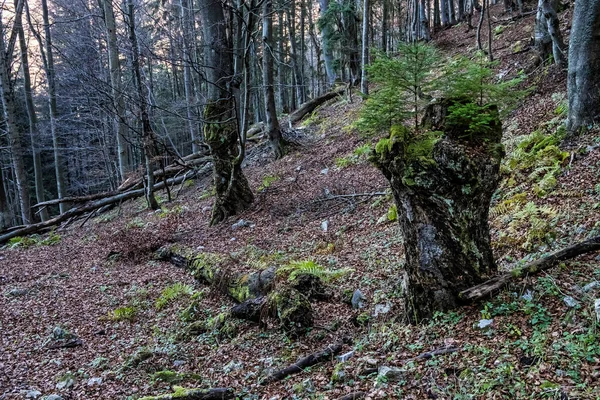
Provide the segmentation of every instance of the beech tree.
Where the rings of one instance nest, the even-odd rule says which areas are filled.
[[[206,74],[208,85],[204,115],[205,124],[204,131],[204,136],[213,158],[214,168],[214,183],[216,191],[216,196],[211,219],[211,225],[221,222],[227,218],[244,210],[253,202],[254,197],[241,167],[244,153],[240,145],[233,93],[233,86],[237,84],[233,79],[233,56],[231,39],[227,33],[227,25],[222,2],[218,0],[201,0],[200,5],[200,12],[204,33]]]
[[[600,0],[578,0],[575,5],[569,44],[568,89],[569,108],[567,122],[567,130],[570,135],[576,135],[582,129],[599,121],[600,117],[600,67],[600,10]]]

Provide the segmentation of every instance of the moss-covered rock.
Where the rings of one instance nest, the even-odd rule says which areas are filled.
[[[139,399],[140,400],[225,400],[234,399],[235,395],[232,389],[226,388],[200,389],[193,388],[189,389],[177,386],[174,386],[174,393],[166,394],[155,396],[146,396]]]
[[[292,287],[284,287],[272,292],[269,296],[269,301],[270,307],[276,314],[281,323],[283,328],[290,336],[295,337],[305,334],[307,329],[313,325],[313,318],[312,307],[307,297]]]

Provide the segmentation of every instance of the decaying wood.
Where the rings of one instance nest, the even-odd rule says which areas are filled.
[[[128,200],[144,196],[145,190],[143,188],[135,190],[127,191],[116,195],[104,198],[75,207],[62,214],[43,222],[24,226],[19,229],[9,231],[0,235],[0,244],[4,244],[9,240],[15,237],[39,233],[58,225],[66,221],[70,221],[75,218],[102,208],[106,206],[113,205]],[[174,185],[182,182],[187,176],[180,176],[180,177],[169,179],[154,185],[154,190],[159,190],[163,188],[167,185]]]
[[[458,347],[443,347],[445,348],[441,348],[427,352],[421,354],[416,357],[413,358],[405,361],[405,362],[417,360],[427,360],[435,356],[450,354],[458,351],[461,349]]]
[[[535,274],[548,269],[555,265],[556,262],[562,261],[574,258],[580,255],[600,250],[600,236],[597,236],[575,244],[549,254],[533,262],[529,263],[524,266],[516,268],[509,272],[495,277],[469,289],[460,292],[459,296],[462,300],[469,301],[475,301],[491,295],[504,287],[513,280],[521,277]]]
[[[283,329],[291,336],[300,336],[312,325],[313,321],[312,307],[307,297],[291,284],[275,287],[275,282],[277,267],[271,267],[264,270],[250,273],[236,272],[228,268],[226,260],[222,260],[218,255],[199,252],[175,245],[161,248],[156,252],[158,258],[190,271],[195,278],[216,288],[221,292],[229,296],[240,304],[232,308],[227,316],[230,316],[259,323],[262,316],[267,315],[277,318],[280,322]]]
[[[210,389],[182,389],[178,390],[174,393],[155,396],[147,396],[140,399],[141,400],[175,400],[173,399],[182,400],[227,400],[235,398],[235,394],[232,388],[212,388]]]
[[[286,368],[278,371],[266,378],[262,383],[264,385],[279,381],[291,375],[302,372],[304,369],[322,362],[331,361],[334,357],[334,356],[340,353],[346,340],[342,340],[342,341],[332,344],[320,351],[312,354],[297,361],[297,362]]]
[[[346,88],[340,88],[333,91],[326,93],[307,102],[302,104],[299,108],[289,115],[289,119],[291,123],[295,123],[299,121],[306,115],[314,111],[318,107],[322,104],[336,97],[344,94]]]

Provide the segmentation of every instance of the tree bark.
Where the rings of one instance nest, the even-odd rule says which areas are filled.
[[[40,133],[38,129],[38,119],[33,100],[31,78],[27,45],[22,22],[22,14],[17,14],[15,21],[15,26],[18,31],[21,61],[23,72],[25,98],[29,123],[29,128],[31,144],[34,172],[34,177],[36,197],[37,202],[43,202],[45,198],[42,167],[41,154],[37,142],[40,138]],[[49,218],[48,209],[42,209],[39,213],[41,221],[45,221]],[[15,6],[18,6],[18,0],[15,0]]]
[[[111,89],[113,105],[115,112],[116,137],[118,158],[119,178],[123,181],[129,168],[128,144],[126,139],[127,131],[127,124],[125,118],[125,104],[122,89],[121,73],[114,12],[112,4],[112,0],[102,0],[106,27]]]
[[[334,98],[343,94],[346,89],[342,88],[324,94],[320,96],[310,100],[302,105],[294,112],[290,114],[289,119],[291,123],[295,123],[300,121],[304,116],[314,111],[318,107],[322,104]]]
[[[547,30],[552,42],[552,52],[555,63],[561,66],[567,66],[567,59],[566,48],[560,29],[560,22],[556,12],[550,0],[543,0],[542,9],[547,26]]]
[[[490,243],[488,215],[490,201],[500,179],[499,168],[502,155],[501,145],[502,127],[495,108],[491,107],[488,111],[494,119],[486,133],[475,133],[472,140],[464,137],[467,126],[450,126],[446,121],[449,107],[457,102],[444,100],[427,107],[424,117],[424,128],[444,132],[445,136],[434,143],[430,154],[420,157],[411,157],[404,147],[406,142],[392,138],[390,146],[384,146],[376,155],[376,164],[390,182],[398,210],[398,218],[403,236],[406,257],[405,278],[405,299],[408,318],[413,324],[429,318],[437,311],[446,311],[456,307],[459,303],[458,292],[490,278],[496,270]]]
[[[272,0],[265,0],[263,6],[263,87],[265,104],[266,124],[266,131],[268,136],[269,142],[276,159],[280,158],[284,155],[283,140],[276,110],[274,88],[273,64],[272,17]]]
[[[567,130],[571,136],[577,134],[581,129],[597,122],[600,116],[600,0],[578,0],[575,5],[569,44],[568,88],[569,108],[567,123]]]
[[[56,83],[52,40],[47,2],[47,0],[41,0],[45,39],[44,43],[45,51],[45,65],[47,80],[50,115],[50,123],[53,145],[56,181],[58,196],[60,198],[67,196],[67,186],[65,174],[64,147],[63,141],[57,130],[57,124],[58,112],[56,94]],[[71,206],[67,203],[60,203],[60,214],[66,212]]]
[[[337,74],[333,64],[334,63],[331,39],[332,32],[330,24],[327,20],[327,14],[329,7],[329,0],[319,0],[321,17],[321,36],[323,47],[323,56],[329,85],[333,85],[337,78]]]
[[[234,101],[231,91],[233,71],[232,46],[227,35],[227,27],[222,4],[219,0],[202,0],[200,10],[204,31],[204,36],[207,42],[205,58],[207,80],[209,84],[207,96],[207,103],[204,110],[205,130],[205,139],[211,150],[211,154],[214,160],[214,180],[216,191],[216,197],[211,219],[211,226],[220,223],[230,216],[237,214],[248,208],[253,201],[254,197],[247,181],[242,172],[241,165],[244,157],[243,148],[238,146],[238,130],[235,118]]]
[[[366,95],[368,95],[368,86],[367,71],[367,67],[369,63],[369,21],[370,9],[369,0],[364,0],[363,7],[363,15],[362,38],[362,62],[361,85],[361,92]]]

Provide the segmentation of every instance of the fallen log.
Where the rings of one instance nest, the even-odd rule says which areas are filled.
[[[190,271],[193,277],[216,288],[240,304],[233,307],[226,317],[232,316],[238,318],[255,322],[260,322],[263,315],[271,316],[279,320],[283,329],[292,336],[300,336],[312,325],[313,321],[312,307],[308,298],[292,285],[276,288],[275,283],[277,267],[272,267],[259,271],[248,273],[232,271],[227,265],[227,260],[216,254],[199,252],[176,245],[160,248],[156,254],[158,259],[169,262],[176,266]],[[300,285],[304,280],[296,280]]]
[[[338,399],[339,400],[361,400],[365,398],[366,397],[366,393],[361,391],[357,391],[359,392],[354,392],[346,395]]]
[[[300,107],[289,115],[289,119],[291,123],[295,123],[299,121],[306,115],[314,111],[318,107],[322,104],[336,97],[341,95],[345,92],[345,88],[339,88],[303,103]]]
[[[583,254],[600,250],[600,236],[596,236],[551,253],[521,267],[518,267],[505,274],[499,275],[487,281],[463,291],[459,293],[459,298],[465,301],[476,301],[488,296],[501,289],[513,280],[521,277],[539,273],[552,267],[557,262],[571,259]]]
[[[72,208],[66,212],[46,221],[34,224],[23,226],[22,228],[3,233],[0,237],[0,245],[15,237],[28,235],[42,232],[48,229],[58,225],[65,221],[71,220],[74,218],[109,205],[113,205],[124,201],[144,196],[146,191],[142,187],[141,189],[133,190],[121,193],[95,201],[87,203],[78,207]],[[191,177],[182,176],[158,183],[154,187],[155,190],[159,190],[165,187],[165,185],[172,185],[180,183],[185,179],[189,179]]]
[[[236,398],[233,389],[229,388],[194,389],[183,389],[185,388],[174,386],[174,393],[155,396],[146,396],[138,400],[216,400],[227,400]]]
[[[343,340],[333,344],[318,352],[309,355],[297,361],[297,362],[286,368],[278,371],[267,377],[261,384],[264,385],[282,380],[291,375],[302,372],[305,369],[322,362],[333,360],[333,357],[341,352],[344,344],[348,340]]]

